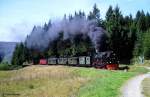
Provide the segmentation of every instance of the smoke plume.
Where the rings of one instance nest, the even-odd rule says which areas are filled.
[[[43,50],[47,48],[50,42],[57,38],[60,32],[64,32],[64,39],[66,39],[70,37],[71,36],[79,34],[88,35],[92,41],[96,49],[100,48],[102,39],[105,36],[106,32],[105,30],[100,27],[97,26],[97,21],[95,20],[88,20],[84,17],[75,17],[70,20],[65,18],[58,22],[54,22],[54,23],[50,25],[46,25],[46,23],[44,27],[42,27],[38,26],[33,28],[32,32],[31,33],[27,38],[26,40],[26,44],[28,48],[32,48],[40,50]]]

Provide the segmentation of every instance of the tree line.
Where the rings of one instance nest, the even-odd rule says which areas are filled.
[[[97,25],[102,28],[106,30],[106,36],[104,40],[102,41],[103,43],[103,47],[102,45],[101,51],[106,51],[110,50],[115,52],[118,56],[118,57],[122,62],[124,61],[131,62],[131,60],[138,57],[139,56],[143,56],[147,59],[149,59],[150,57],[150,14],[147,12],[146,14],[143,10],[141,11],[137,11],[136,16],[134,17],[130,14],[131,15],[124,16],[121,12],[119,7],[118,6],[114,7],[110,6],[109,7],[106,13],[105,19],[102,19],[100,14],[100,10],[97,6],[96,3],[93,7],[92,12],[91,10],[87,16],[85,14],[85,13],[80,11],[75,13],[74,15],[69,15],[68,18],[70,20],[74,18],[76,16],[82,17],[86,17],[88,20],[92,20],[93,19],[97,21]],[[35,49],[30,49],[26,47],[26,42],[18,44],[15,49],[12,60],[12,64],[16,65],[16,64],[20,65],[27,61],[35,61],[36,64],[40,58],[45,58],[53,56],[57,56],[55,57],[61,56],[65,57],[66,56],[72,56],[87,55],[91,55],[95,53],[94,46],[92,43],[91,39],[87,36],[80,34],[79,34],[67,39],[64,39],[64,33],[60,32],[58,37],[54,40],[49,43],[49,47],[43,51],[39,51]],[[47,30],[48,29],[48,25],[52,25],[50,21],[49,23],[44,25],[43,29]],[[66,18],[66,15],[64,15],[64,18]]]

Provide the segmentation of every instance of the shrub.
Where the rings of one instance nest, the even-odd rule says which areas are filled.
[[[0,70],[16,70],[22,68],[22,66],[14,65],[13,65],[6,63],[0,63]]]
[[[10,70],[10,65],[6,63],[0,63],[0,70]]]

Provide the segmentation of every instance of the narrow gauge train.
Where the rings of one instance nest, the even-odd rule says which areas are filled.
[[[63,57],[55,58],[57,57],[52,57],[45,59],[40,59],[39,64],[44,65],[48,64],[49,65],[64,65],[73,66],[88,67],[93,67],[97,68],[102,69],[117,70],[119,66],[119,62],[115,53],[112,52],[114,51],[108,51],[104,52],[101,52],[97,53],[93,56],[87,56],[71,57]]]

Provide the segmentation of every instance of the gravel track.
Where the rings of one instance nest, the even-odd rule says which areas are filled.
[[[144,95],[142,93],[142,84],[141,84],[144,79],[148,77],[150,77],[150,73],[145,74],[139,75],[137,76],[132,78],[126,83],[125,83],[121,89],[122,96],[120,97],[144,97]],[[150,69],[150,67],[146,67],[149,69]]]

